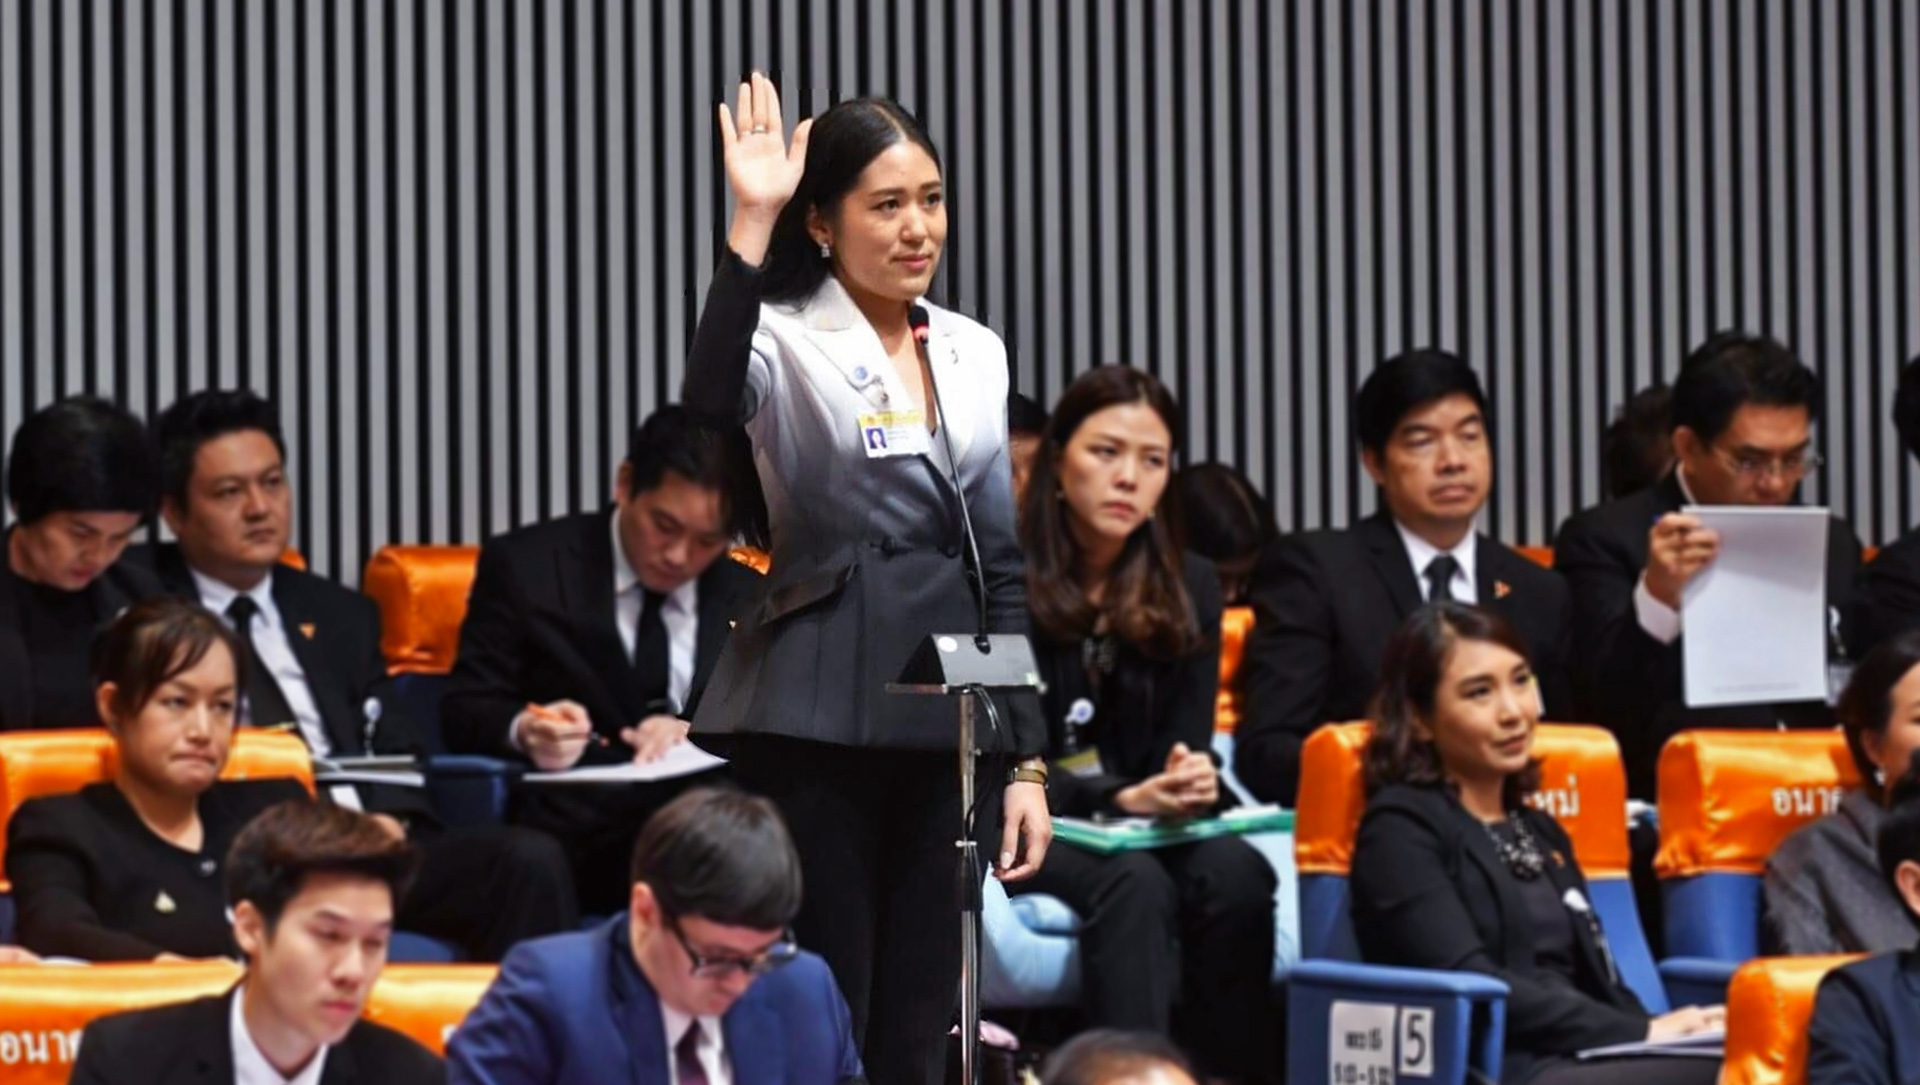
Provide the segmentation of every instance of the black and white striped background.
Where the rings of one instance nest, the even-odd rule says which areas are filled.
[[[603,499],[628,426],[678,387],[688,334],[726,223],[711,104],[750,66],[770,68],[807,111],[856,93],[893,93],[925,116],[946,156],[954,215],[944,297],[1006,335],[1024,387],[1047,398],[1086,365],[1125,360],[1173,382],[1193,423],[1193,455],[1237,461],[1270,491],[1288,527],[1346,521],[1373,503],[1349,449],[1344,403],[1373,362],[1406,344],[1440,343],[1478,365],[1497,399],[1499,486],[1488,527],[1512,541],[1544,542],[1564,515],[1598,497],[1597,437],[1612,409],[1714,326],[1740,324],[1781,334],[1823,373],[1834,403],[1822,441],[1832,463],[1811,486],[1879,542],[1912,523],[1919,489],[1884,420],[1897,362],[1915,349],[1920,178],[1919,12],[1899,0],[1192,0],[723,0],[12,0],[0,5],[0,425],[68,391],[99,390],[151,412],[189,388],[247,383],[280,401],[301,497],[298,542],[320,569],[353,581],[367,553],[386,541],[459,541]]]

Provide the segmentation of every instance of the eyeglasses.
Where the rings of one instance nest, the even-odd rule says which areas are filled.
[[[756,956],[750,957],[726,956],[708,956],[696,951],[683,932],[676,917],[667,917],[667,925],[686,952],[692,964],[691,974],[696,977],[710,979],[724,979],[736,972],[751,976],[763,975],[792,962],[800,953],[791,929],[784,931],[779,940]]]
[[[1742,478],[1751,480],[1777,473],[1784,479],[1798,479],[1824,465],[1824,459],[1817,451],[1805,450],[1778,457],[1761,456],[1746,454],[1730,454],[1716,447],[1714,452]]]

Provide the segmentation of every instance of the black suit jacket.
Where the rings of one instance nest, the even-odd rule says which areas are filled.
[[[585,707],[606,746],[589,744],[580,764],[621,763],[632,755],[618,734],[647,716],[647,706],[634,681],[616,623],[610,509],[533,525],[493,538],[483,547],[460,636],[458,655],[442,705],[442,732],[453,750],[518,760],[524,757],[510,745],[511,721],[528,704],[570,699]],[[699,578],[695,668],[688,699],[695,702],[758,576],[753,570],[722,556]]]
[[[226,994],[107,1016],[87,1025],[71,1078],[72,1085],[233,1085],[236,1072],[232,1055],[231,999],[238,996],[238,988]],[[433,1085],[447,1080],[443,1061],[406,1035],[363,1019],[356,1022],[342,1041],[327,1048],[319,1085]]]
[[[98,720],[34,720],[34,671],[25,638],[24,617],[19,608],[20,579],[12,571],[0,549],[0,676],[0,731],[74,727]],[[157,579],[136,561],[122,560],[115,563],[85,589],[98,625],[106,625],[131,603],[163,593]]]
[[[1860,629],[1848,642],[1849,652],[1856,658],[1861,658],[1876,645],[1901,633],[1920,627],[1920,529],[1915,529],[1879,550],[1873,561],[1864,564],[1856,612]]]
[[[1920,1085],[1920,950],[1877,955],[1836,969],[1821,980],[1808,1032],[1807,1085]]]
[[[1700,728],[1763,729],[1829,727],[1835,721],[1825,701],[1693,709],[1684,703],[1682,636],[1669,645],[1661,644],[1640,627],[1632,596],[1648,561],[1648,534],[1655,521],[1686,503],[1676,475],[1671,472],[1655,486],[1575,515],[1561,529],[1555,547],[1555,565],[1572,588],[1580,664],[1575,677],[1584,715],[1611,729],[1621,745],[1633,797],[1654,799],[1657,758],[1665,740],[1682,730]],[[1840,614],[1842,642],[1854,644],[1853,592],[1862,550],[1849,525],[1835,516],[1830,522],[1827,563],[1827,599]]]
[[[1260,799],[1291,807],[1296,800],[1301,744],[1320,725],[1366,717],[1386,643],[1424,598],[1403,541],[1391,517],[1383,511],[1347,530],[1304,533],[1280,540],[1265,554],[1251,590],[1255,620],[1240,667],[1244,712],[1235,738],[1234,769],[1241,782]],[[1568,671],[1571,665],[1571,613],[1567,588],[1558,576],[1483,534],[1477,538],[1474,580],[1480,604],[1510,621],[1529,646],[1549,716],[1561,720],[1576,719]]]
[[[1087,816],[1097,812],[1116,813],[1111,800],[1120,789],[1163,771],[1171,747],[1180,742],[1196,753],[1210,750],[1217,699],[1222,605],[1217,574],[1211,562],[1190,553],[1184,556],[1184,579],[1203,640],[1193,652],[1170,660],[1152,660],[1130,645],[1119,645],[1112,674],[1106,675],[1090,728],[1098,737],[1102,774],[1080,778],[1056,764],[1051,775],[1049,806],[1056,815]],[[1041,699],[1048,729],[1050,759],[1064,753],[1068,711],[1086,686],[1080,644],[1055,642],[1034,634],[1036,660],[1048,689]]]
[[[272,571],[272,597],[281,617],[290,650],[301,667],[325,729],[333,755],[421,754],[434,746],[396,708],[381,647],[382,629],[378,607],[368,598],[321,577],[283,564]],[[357,789],[367,810],[406,816],[410,823],[433,824],[431,809],[421,789],[361,784]],[[177,544],[163,544],[144,548],[140,558],[149,562],[167,591],[198,602],[197,587]],[[367,723],[369,701],[380,705],[369,746]]]
[[[1523,1081],[1540,1058],[1569,1055],[1588,1048],[1645,1039],[1650,1018],[1635,996],[1616,977],[1597,925],[1570,914],[1576,947],[1576,982],[1536,967],[1531,913],[1517,885],[1495,850],[1490,834],[1445,789],[1396,785],[1372,797],[1356,838],[1351,864],[1352,920],[1363,959],[1374,964],[1479,972],[1509,984],[1503,1081]],[[1545,873],[1563,899],[1572,890],[1588,898],[1588,888],[1566,833],[1550,816],[1525,806],[1520,812],[1528,828],[1550,853]]]
[[[224,884],[226,853],[236,835],[259,813],[284,801],[311,801],[302,785],[290,779],[219,781],[198,800],[205,841],[199,855],[190,854],[152,834],[113,783],[90,784],[77,793],[31,799],[20,806],[8,826],[6,869],[18,908],[19,943],[36,953],[99,961],[148,960],[165,951],[189,957],[237,956],[226,911]]]

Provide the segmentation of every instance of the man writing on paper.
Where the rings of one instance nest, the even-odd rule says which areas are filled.
[[[168,591],[199,603],[232,626],[250,657],[240,717],[254,727],[290,725],[318,758],[414,753],[424,745],[405,719],[390,710],[379,611],[369,599],[332,581],[280,563],[292,532],[293,499],[277,412],[269,402],[249,392],[207,390],[184,397],[163,413],[154,429],[161,457],[162,515],[179,542],[153,545],[145,554]],[[411,839],[421,854],[422,877],[402,907],[409,928],[457,943],[472,960],[496,961],[518,940],[576,927],[578,916],[564,855],[551,839],[529,830],[496,826],[444,827],[436,820],[421,788],[376,785],[322,787],[323,798],[370,813],[396,835]]]
[[[739,461],[725,436],[699,427],[680,406],[657,411],[633,435],[616,481],[613,507],[511,531],[483,547],[442,711],[443,738],[455,750],[528,762],[545,771],[658,758],[686,737],[686,719],[756,578],[751,570],[724,557],[754,500],[751,467]],[[639,826],[680,788],[675,784],[525,785],[517,795],[512,820],[553,834],[568,851],[583,912],[598,915],[620,910],[628,892],[621,872]]]
[[[1652,800],[1659,749],[1670,735],[1687,728],[1795,728],[1832,726],[1832,713],[1824,701],[1689,709],[1684,698],[1681,602],[1684,589],[1719,553],[1720,537],[1680,509],[1690,505],[1782,506],[1794,503],[1801,480],[1822,463],[1810,437],[1822,403],[1818,377],[1776,340],[1726,331],[1713,336],[1687,359],[1673,388],[1671,416],[1676,467],[1651,488],[1577,514],[1561,528],[1554,563],[1572,588],[1581,665],[1577,672],[1584,713],[1611,729],[1621,744],[1633,797]],[[1846,522],[1831,518],[1827,548],[1828,654],[1838,661],[1849,643],[1852,584],[1860,564],[1861,546]]]

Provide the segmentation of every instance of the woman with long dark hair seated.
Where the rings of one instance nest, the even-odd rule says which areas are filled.
[[[1622,981],[1596,917],[1569,837],[1556,821],[1524,801],[1539,783],[1539,765],[1532,752],[1540,705],[1524,642],[1502,617],[1471,607],[1443,602],[1414,612],[1387,645],[1374,710],[1376,729],[1364,755],[1368,801],[1351,860],[1352,918],[1362,955],[1370,963],[1488,973],[1508,984],[1503,1082],[1548,1085],[1712,1083],[1720,1070],[1719,1060],[1693,1057],[1639,1057],[1577,1062],[1576,1052],[1604,1046],[1688,1035],[1722,1027],[1725,1009],[1692,1007],[1653,1017]]]
[[[1178,409],[1166,389],[1148,373],[1105,366],[1082,375],[1065,391],[1048,424],[1023,502],[1020,533],[1027,560],[1027,595],[1050,735],[1052,809],[1064,815],[1207,816],[1220,808],[1223,790],[1209,748],[1218,681],[1221,604],[1217,576],[1208,562],[1183,552],[1176,532],[1159,512],[1178,444]],[[1152,850],[1101,856],[1056,840],[1046,864],[1024,889],[1058,896],[1084,918],[1080,939],[1086,1011],[1095,1026],[1167,1031],[1179,1001],[1179,1034],[1210,1075],[1238,1080],[1263,1079],[1272,1049],[1268,1003],[1274,943],[1274,871],[1255,849],[1240,838],[1228,837]]]

